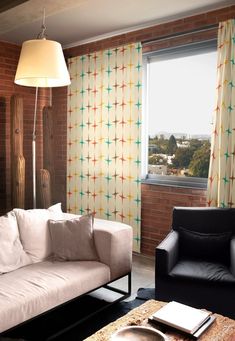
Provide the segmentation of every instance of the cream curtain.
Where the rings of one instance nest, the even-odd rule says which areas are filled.
[[[228,20],[219,24],[218,39],[217,89],[217,105],[214,113],[213,132],[212,136],[211,155],[210,166],[208,180],[208,196],[207,201],[209,206],[231,207],[235,207],[235,20]]]
[[[119,221],[132,225],[134,234],[133,246],[135,251],[140,251],[140,213],[141,187],[140,178],[141,140],[140,136],[141,124],[141,92],[142,70],[142,48],[140,43],[136,43],[69,59],[69,69],[72,81],[68,95],[68,135],[67,190],[67,210],[74,213],[85,214],[92,212],[99,218]]]

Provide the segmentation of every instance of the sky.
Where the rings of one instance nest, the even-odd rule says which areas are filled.
[[[216,52],[209,53],[150,63],[149,96],[149,136],[155,136],[158,132],[183,133],[186,135],[205,134],[210,135],[212,128],[212,114],[215,107],[216,95]]]

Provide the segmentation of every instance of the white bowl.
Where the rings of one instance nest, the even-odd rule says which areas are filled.
[[[147,327],[139,326],[129,326],[121,329],[111,336],[111,341],[127,341],[125,340],[132,341],[167,341],[167,337],[161,332],[155,329]]]

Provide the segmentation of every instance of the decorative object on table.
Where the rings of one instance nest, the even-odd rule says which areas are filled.
[[[119,330],[119,331],[112,335],[111,340],[112,341],[126,341],[124,340],[133,341],[166,341],[167,339],[163,333],[155,329],[149,328],[150,327],[136,326],[128,326],[130,327],[125,327]]]
[[[19,85],[34,87],[36,88],[35,95],[34,118],[32,140],[32,159],[33,181],[33,208],[36,208],[36,119],[37,109],[38,87],[53,87],[66,86],[70,84],[70,79],[63,53],[60,43],[50,40],[46,40],[46,36],[45,31],[46,31],[45,20],[45,9],[44,11],[42,29],[38,35],[37,39],[25,41],[22,46],[20,57],[15,77],[15,83]]]
[[[190,306],[186,305],[173,301],[172,301],[160,309],[152,315],[152,319],[156,321],[184,332],[193,336],[199,337],[214,321],[216,317],[211,316],[211,312],[194,308]]]
[[[23,99],[21,95],[13,95],[10,102],[11,118],[11,172],[12,182],[11,180],[12,188],[12,207],[24,208],[25,204],[25,160],[23,154]]]

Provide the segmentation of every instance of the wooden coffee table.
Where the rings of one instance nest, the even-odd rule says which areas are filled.
[[[148,322],[148,317],[150,316],[159,309],[167,303],[153,300],[149,300],[140,306],[132,310],[127,314],[113,322],[101,329],[91,336],[85,339],[84,341],[109,341],[112,334],[118,330],[126,326],[135,325],[142,325],[152,327]],[[198,340],[203,341],[235,341],[235,320],[233,320],[218,314],[215,314],[216,318],[215,322],[208,328]],[[189,341],[193,339],[186,336],[179,332],[173,331],[168,328],[164,327],[166,329],[161,331],[163,331],[170,341]],[[161,330],[161,327],[158,328]]]

